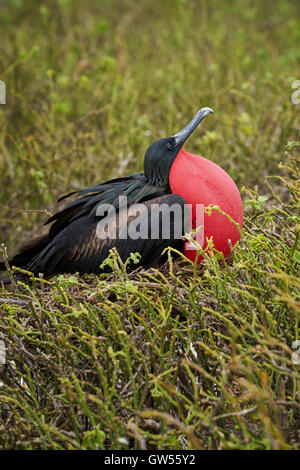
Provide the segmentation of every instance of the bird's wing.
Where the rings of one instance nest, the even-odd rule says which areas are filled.
[[[117,209],[120,196],[127,196],[129,205],[162,195],[169,191],[168,187],[158,188],[148,183],[143,173],[137,173],[124,178],[119,178],[111,180],[102,184],[79,191],[71,193],[59,199],[60,201],[72,195],[77,194],[77,198],[68,205],[62,210],[58,212],[48,219],[45,224],[53,223],[49,231],[49,238],[52,239],[70,224],[76,220],[86,216],[92,218],[96,216],[97,207],[101,204],[113,204]]]
[[[86,230],[86,237],[92,232],[93,225],[96,225],[95,220],[99,221],[96,214],[99,205],[104,204],[110,204],[117,208],[120,195],[127,196],[128,204],[130,205],[138,202],[142,202],[159,196],[167,193],[171,190],[165,187],[159,188],[148,183],[143,173],[136,173],[127,177],[114,179],[99,185],[70,193],[59,200],[63,200],[72,195],[77,194],[77,198],[63,209],[55,214],[46,221],[45,225],[52,223],[48,233],[42,236],[31,240],[23,246],[10,262],[10,264],[18,267],[27,268],[33,266],[34,260],[38,258],[43,249],[50,246],[52,241],[62,232],[70,226],[72,231],[75,227],[74,223],[78,219],[79,232],[85,237],[84,231]],[[0,271],[6,269],[5,263],[0,263]]]
[[[40,253],[32,260],[27,269],[37,274],[39,272],[51,275],[62,273],[99,273],[101,264],[107,257],[111,249],[115,247],[124,262],[132,253],[138,253],[142,256],[139,265],[146,267],[156,264],[160,257],[163,250],[168,246],[176,244],[182,244],[181,236],[184,235],[185,229],[186,216],[183,209],[185,202],[183,198],[175,194],[168,194],[143,203],[142,211],[140,205],[131,205],[131,216],[124,219],[122,211],[116,212],[115,224],[116,231],[114,235],[113,218],[111,222],[109,237],[103,237],[103,223],[99,229],[97,219],[85,215],[75,220],[58,233]],[[183,210],[171,213],[170,219],[166,220],[166,212],[162,211],[163,206],[166,210],[175,204]],[[135,239],[131,234],[138,225],[138,231],[144,232],[139,238]],[[140,210],[134,216],[134,210]]]

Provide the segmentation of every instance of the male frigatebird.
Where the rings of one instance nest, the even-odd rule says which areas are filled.
[[[174,246],[183,251],[184,243],[182,239],[174,236],[175,217],[170,218],[170,234],[168,238],[163,237],[159,226],[159,236],[155,238],[124,238],[119,236],[100,238],[97,233],[97,223],[108,213],[99,215],[98,209],[101,205],[110,204],[114,206],[118,213],[120,196],[126,196],[128,207],[134,208],[137,204],[143,203],[146,209],[141,224],[150,224],[149,212],[154,206],[158,212],[162,204],[169,206],[177,204],[182,207],[187,203],[214,204],[220,202],[217,195],[222,194],[223,183],[230,180],[229,186],[225,184],[225,199],[231,201],[233,188],[234,205],[240,203],[238,190],[228,175],[216,165],[200,157],[198,168],[193,155],[183,151],[184,143],[205,116],[214,111],[207,107],[199,110],[191,122],[181,131],[171,137],[158,140],[151,144],[145,153],[144,162],[144,173],[132,174],[126,177],[114,179],[93,187],[70,193],[60,198],[59,201],[76,194],[75,200],[47,220],[46,224],[52,223],[48,233],[32,240],[21,248],[19,252],[9,263],[13,266],[20,267],[37,275],[42,272],[46,277],[62,273],[99,273],[101,264],[107,257],[111,249],[115,247],[124,262],[131,253],[140,253],[140,266],[147,268],[158,263],[165,248],[169,246]],[[207,170],[210,178],[217,179],[212,185],[215,189],[216,198],[212,193],[211,186],[207,186]],[[119,230],[121,224],[128,224],[132,218],[121,221],[120,210],[116,222]],[[241,226],[240,206],[237,211],[238,215],[231,214]],[[235,234],[230,241],[234,242],[240,237]],[[216,223],[222,231],[222,223],[217,220]],[[0,262],[0,269],[5,270],[5,264]],[[163,222],[161,215],[158,219],[160,227]],[[209,192],[209,197],[203,193],[203,188]],[[184,236],[184,228],[180,235]]]

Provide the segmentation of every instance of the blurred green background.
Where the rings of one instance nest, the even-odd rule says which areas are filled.
[[[291,103],[292,82],[300,77],[300,3],[295,0],[232,1],[176,0],[153,1],[113,0],[57,0],[51,1],[12,0],[0,2],[1,47],[0,62],[0,79],[6,82],[8,104],[0,106],[0,164],[1,180],[0,193],[1,205],[0,216],[1,240],[9,245],[10,252],[14,252],[17,244],[27,238],[45,217],[44,209],[54,210],[56,199],[63,193],[142,169],[144,151],[153,140],[175,133],[185,125],[201,106],[210,106],[216,111],[215,117],[206,121],[188,142],[187,148],[216,162],[229,172],[240,187],[257,185],[265,193],[264,176],[278,172],[277,165],[283,159],[286,142],[299,138],[299,107]]]

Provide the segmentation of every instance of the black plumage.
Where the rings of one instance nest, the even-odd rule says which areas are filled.
[[[30,271],[37,275],[41,273],[50,276],[61,273],[99,273],[101,264],[107,257],[111,248],[116,248],[123,262],[133,253],[140,253],[140,266],[147,267],[152,266],[161,261],[161,254],[167,246],[175,246],[181,250],[183,242],[180,237],[184,235],[184,228],[186,223],[184,211],[178,216],[174,214],[169,218],[170,233],[167,238],[162,235],[163,215],[160,211],[161,207],[171,206],[176,203],[183,208],[185,201],[180,195],[172,194],[169,185],[169,175],[172,164],[187,138],[207,113],[212,112],[209,108],[202,108],[188,126],[173,137],[158,140],[150,145],[146,152],[144,160],[144,173],[136,173],[123,178],[119,178],[79,191],[74,191],[60,198],[59,202],[75,195],[73,201],[46,221],[45,225],[52,224],[47,234],[32,240],[21,248],[18,254],[11,259],[10,264]],[[144,209],[138,223],[150,231],[150,213],[155,207],[158,215],[156,224],[159,236],[155,238],[122,238],[120,234],[132,221],[135,217],[130,217],[124,220],[118,206],[120,196],[126,196],[128,207],[134,209],[137,204],[144,203]],[[107,214],[99,215],[98,208],[106,204],[112,204],[116,210],[117,216],[115,220],[117,231],[117,237],[98,238],[97,225]],[[175,235],[175,227],[179,222],[183,232]],[[5,270],[5,264],[0,262],[0,269]],[[179,216],[181,220],[176,220]]]
[[[124,178],[115,179],[102,184],[63,196],[61,201],[73,195],[77,195],[76,199],[59,212],[46,221],[45,225],[52,223],[48,233],[44,236],[38,237],[22,247],[20,251],[11,261],[11,265],[23,268],[36,274],[43,273],[47,276],[63,273],[99,273],[101,264],[109,254],[109,250],[115,247],[124,262],[133,253],[140,253],[141,259],[139,265],[146,267],[152,266],[159,262],[160,255],[167,246],[172,245],[181,248],[182,240],[172,239],[174,220],[171,219],[170,238],[166,240],[162,239],[139,239],[135,240],[114,238],[98,239],[96,232],[97,223],[102,219],[96,215],[97,207],[102,204],[111,204],[116,206],[117,216],[116,221],[120,232],[118,206],[119,196],[127,196],[129,208],[138,203],[144,203],[147,210],[154,204],[166,204],[171,205],[177,203],[183,206],[185,201],[178,195],[171,194],[168,186],[156,186],[148,183],[143,173],[137,173]],[[142,225],[151,224],[148,211],[141,220]],[[162,214],[158,220],[162,225]],[[132,219],[128,219],[125,223],[129,223]]]

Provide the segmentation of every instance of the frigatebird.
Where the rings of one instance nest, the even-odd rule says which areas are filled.
[[[182,130],[171,137],[163,138],[152,143],[148,148],[144,157],[144,172],[132,174],[126,177],[113,179],[98,185],[70,193],[61,197],[58,202],[75,195],[75,200],[48,219],[44,224],[52,224],[47,234],[33,239],[24,245],[10,262],[11,266],[20,267],[37,275],[41,273],[48,277],[64,273],[99,273],[101,265],[108,255],[111,249],[115,247],[124,262],[133,253],[140,253],[140,260],[138,265],[146,268],[156,265],[160,262],[162,253],[167,246],[174,246],[182,250],[183,246],[183,239],[174,236],[175,217],[170,217],[170,235],[167,239],[161,234],[162,216],[157,219],[159,224],[159,236],[155,238],[125,239],[119,236],[100,238],[97,234],[97,224],[107,213],[100,215],[98,209],[101,205],[110,204],[119,210],[118,203],[120,196],[126,196],[128,207],[133,207],[137,204],[143,203],[146,209],[140,224],[150,224],[148,213],[154,206],[158,212],[162,204],[169,206],[179,204],[182,208],[186,201],[180,194],[172,194],[170,186],[169,176],[171,168],[175,160],[179,157],[185,142],[205,116],[213,112],[211,108],[206,107],[199,110],[190,123]],[[115,222],[117,225],[129,223],[132,218],[121,222],[120,213]],[[0,262],[0,269],[5,270],[5,264]],[[184,229],[180,235],[184,236]]]

